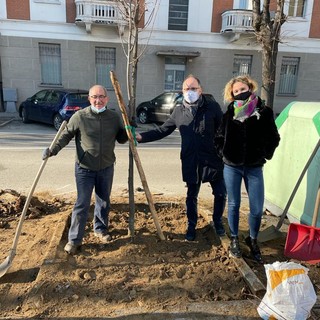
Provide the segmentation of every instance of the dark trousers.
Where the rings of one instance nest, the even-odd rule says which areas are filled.
[[[200,190],[201,182],[200,180],[198,183],[187,183],[186,211],[187,215],[188,223],[188,228],[195,229],[197,224],[198,216],[197,203],[198,205],[198,195]],[[211,186],[212,190],[212,194],[214,195],[213,214],[213,222],[221,222],[226,203],[226,189],[225,184],[223,179],[219,179],[214,181],[209,182]]]

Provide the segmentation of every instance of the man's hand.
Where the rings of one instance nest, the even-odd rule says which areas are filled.
[[[42,160],[45,160],[50,157],[54,155],[53,154],[50,150],[51,149],[47,148],[43,151]]]
[[[136,139],[139,143],[142,139],[142,137],[137,131],[136,133]]]

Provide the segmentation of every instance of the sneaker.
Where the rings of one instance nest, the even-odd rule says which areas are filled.
[[[188,228],[186,233],[185,238],[188,241],[194,241],[196,236],[196,232],[194,228]]]
[[[232,237],[231,236],[231,240],[229,250],[230,255],[236,258],[240,258],[242,256],[240,248],[239,238],[236,236]]]
[[[222,223],[223,222],[214,222],[215,232],[216,230],[217,235],[221,237],[221,236],[225,236],[226,234],[224,227]]]
[[[101,232],[94,232],[94,235],[99,238],[100,238],[103,243],[107,243],[107,242],[111,241],[112,238],[111,238],[110,234],[109,234],[105,231]]]
[[[246,245],[247,244],[251,251],[251,253],[255,260],[259,262],[262,262],[262,259],[260,249],[257,242],[257,239],[253,239],[249,236],[245,238]]]
[[[75,255],[79,249],[80,249],[81,245],[77,245],[73,244],[70,242],[69,242],[65,245],[64,250],[65,252],[71,255]]]

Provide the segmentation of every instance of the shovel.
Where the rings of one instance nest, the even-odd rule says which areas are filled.
[[[316,228],[316,226],[318,215],[320,199],[320,186],[319,186],[314,210],[312,222],[312,226],[309,226],[296,223],[291,223],[289,226],[284,252],[285,256],[302,261],[306,261],[311,264],[315,264],[320,262],[320,228]]]
[[[257,238],[260,243],[265,242],[282,237],[282,233],[283,232],[279,231],[282,225],[287,214],[291,204],[297,191],[304,176],[319,148],[320,144],[320,140],[319,138],[318,142],[309,158],[298,179],[290,196],[286,205],[276,226],[273,226],[273,225],[269,227],[264,230],[260,231]]]
[[[48,158],[44,160],[43,160],[35,179],[32,185],[30,190],[23,208],[17,228],[15,234],[12,247],[8,256],[0,265],[0,278],[6,273],[11,266],[14,258],[16,254],[16,249],[18,244],[18,240],[21,233],[23,223],[34,191],[39,179],[48,159]],[[66,121],[63,121],[51,144],[49,148],[51,150],[54,146],[67,123]]]

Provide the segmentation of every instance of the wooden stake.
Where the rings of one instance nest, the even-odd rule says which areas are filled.
[[[113,71],[110,72],[111,81],[115,90],[119,106],[125,126],[126,130],[129,140],[129,144],[136,164],[140,177],[141,183],[142,183],[149,206],[157,231],[158,235],[161,240],[166,240],[162,232],[158,219],[156,211],[150,190],[148,186],[147,182],[137,150],[135,143],[135,136],[134,138],[130,129],[130,124],[122,95],[121,89],[118,81]]]

